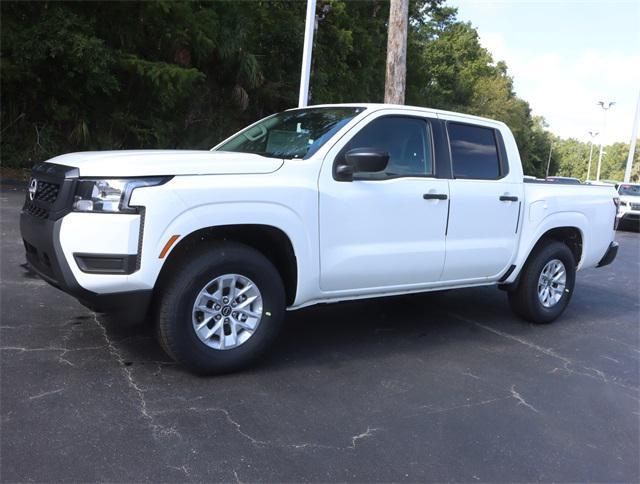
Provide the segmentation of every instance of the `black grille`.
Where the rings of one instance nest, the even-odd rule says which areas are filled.
[[[79,174],[76,168],[50,163],[39,163],[34,166],[25,199],[23,213],[36,218],[56,220],[68,213],[71,209],[76,180]],[[32,184],[36,184],[34,191]]]
[[[49,211],[43,208],[37,206],[31,201],[27,200],[23,208],[24,212],[35,217],[44,219],[47,218]]]
[[[40,201],[51,204],[55,202],[58,196],[60,185],[56,183],[54,183],[43,181],[37,181],[37,190],[34,199]]]

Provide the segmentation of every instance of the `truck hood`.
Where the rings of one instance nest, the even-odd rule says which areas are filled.
[[[621,201],[623,201],[629,203],[640,203],[640,196],[626,195],[620,195],[619,197]]]
[[[284,164],[282,159],[269,158],[254,154],[216,151],[160,150],[120,150],[114,151],[81,152],[62,155],[48,160],[48,162],[78,168],[80,177],[133,177],[171,175],[212,175],[235,174],[263,174],[275,172]]]

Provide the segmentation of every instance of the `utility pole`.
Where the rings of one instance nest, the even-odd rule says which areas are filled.
[[[589,181],[590,179],[591,166],[592,162],[593,148],[593,142],[594,138],[598,135],[598,132],[593,131],[589,131],[590,139],[590,152],[588,165],[588,169],[587,176],[585,181]]]
[[[553,145],[553,141],[552,143],[551,141],[549,154],[548,159],[548,161],[545,178],[548,178],[549,174],[551,158]]]
[[[626,165],[624,179],[625,184],[630,182],[631,173],[635,152],[638,132],[639,128],[640,114],[640,92],[639,92],[635,115],[634,120],[632,133],[629,152]]]
[[[316,0],[307,0],[307,4],[305,30],[303,51],[301,71],[300,89],[299,96],[299,107],[306,107],[308,103],[309,84],[311,64],[313,44],[313,40],[316,20],[315,16]]]
[[[391,0],[389,16],[386,70],[384,102],[392,104],[404,104],[405,99],[406,73],[407,34],[408,26],[408,4],[409,0]]]
[[[600,181],[601,165],[603,154],[603,147],[604,139],[606,128],[606,116],[607,112],[616,102],[610,102],[600,101],[597,103],[603,110],[603,123],[601,139],[600,146],[600,150],[598,162],[597,169],[596,181]]]

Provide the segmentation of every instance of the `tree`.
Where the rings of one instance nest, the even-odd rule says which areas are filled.
[[[611,180],[622,181],[624,177],[624,173],[629,150],[629,143],[618,142],[606,147],[603,159],[601,171],[601,180],[607,179]],[[631,172],[631,181],[640,181],[640,154],[636,150]]]
[[[271,113],[296,106],[306,5],[296,0],[254,1],[249,9],[244,2],[175,1],[157,0],[141,2],[0,2],[2,20],[0,61],[2,101],[0,108],[2,164],[10,166],[26,166],[65,152],[95,149],[146,148],[208,148],[246,124]],[[528,103],[515,95],[506,63],[496,62],[482,46],[473,25],[458,21],[455,9],[445,5],[443,0],[409,0],[406,65],[406,100],[408,104],[466,112],[505,121],[515,134],[526,174],[544,176],[550,144],[555,143],[550,172],[582,176],[586,162],[583,144],[573,140],[561,140],[549,132],[543,118],[532,118]],[[389,0],[358,2],[342,0],[318,0],[318,10],[325,12],[316,36],[309,97],[312,104],[346,102],[383,102],[384,93]],[[621,167],[620,147],[614,145],[605,149],[602,171],[603,178],[619,177]],[[634,165],[634,177],[638,178],[638,165]]]

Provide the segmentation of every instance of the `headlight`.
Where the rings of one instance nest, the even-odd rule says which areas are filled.
[[[142,187],[156,186],[165,183],[170,178],[164,177],[155,177],[157,178],[134,179],[94,179],[96,180],[82,179],[79,180],[74,198],[73,210],[79,212],[122,213],[138,213],[138,208],[129,206],[131,195],[134,189]]]

